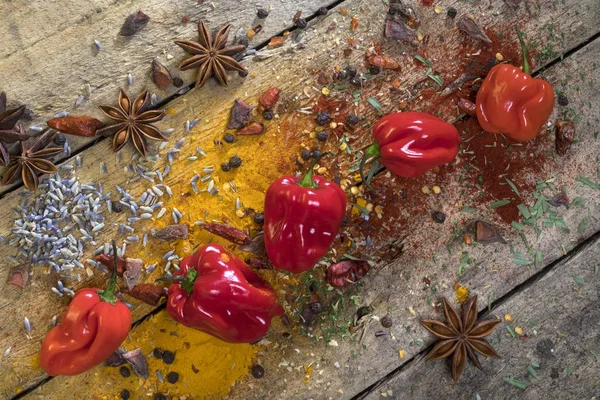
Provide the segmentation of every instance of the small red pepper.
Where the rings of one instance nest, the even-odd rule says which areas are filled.
[[[78,290],[70,304],[60,324],[53,328],[43,340],[39,358],[41,368],[51,376],[64,375],[76,375],[84,372],[105,361],[112,353],[116,351],[126,338],[131,327],[132,319],[128,307],[115,297],[117,275],[116,260],[116,247],[113,241],[114,266],[110,281],[106,289],[102,291],[92,288],[85,288]]]
[[[359,170],[362,176],[364,161],[374,156],[379,156],[383,165],[393,173],[404,178],[409,178],[421,176],[436,166],[448,163],[456,157],[459,146],[462,140],[456,128],[452,125],[430,114],[419,112],[402,112],[387,115],[379,120],[373,128],[373,134],[376,141],[366,150]],[[365,179],[363,175],[363,179],[367,184],[370,179]]]
[[[548,119],[554,107],[554,91],[551,85],[546,80],[531,78],[529,64],[527,58],[527,49],[524,42],[522,33],[517,29],[517,33],[523,54],[523,71],[515,66],[507,64],[500,64],[493,67],[483,82],[477,94],[476,101],[476,112],[479,123],[485,131],[496,134],[504,134],[518,141],[528,141],[537,136]]]
[[[239,343],[251,343],[261,339],[269,329],[272,318],[283,314],[283,309],[279,304],[274,291],[253,271],[241,260],[218,244],[210,243],[197,250],[193,255],[183,258],[180,264],[180,269],[171,277],[161,278],[157,280],[174,280],[168,290],[167,309],[172,318],[186,326],[208,333],[226,342]]]
[[[313,169],[317,158],[302,179],[288,175],[283,176],[270,185],[266,193],[264,211],[264,239],[267,255],[275,267],[295,273],[303,272],[313,267],[322,257],[326,255],[340,228],[346,213],[346,196],[340,186],[319,176],[313,177]]]

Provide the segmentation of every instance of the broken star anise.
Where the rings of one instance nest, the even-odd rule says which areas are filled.
[[[6,166],[10,161],[10,157],[7,149],[4,143],[13,143],[17,141],[22,141],[27,139],[27,136],[21,126],[17,124],[18,120],[25,114],[25,106],[22,106],[15,109],[6,110],[6,96],[5,92],[0,92],[0,165]]]
[[[135,147],[142,156],[146,157],[147,153],[147,138],[160,141],[167,141],[166,137],[152,124],[163,119],[165,114],[163,110],[148,110],[151,104],[150,95],[146,89],[132,102],[125,91],[121,88],[119,96],[119,107],[100,106],[100,108],[108,117],[116,122],[116,123],[95,131],[99,135],[108,136],[113,135],[113,149],[115,152],[119,150],[131,139]]]
[[[57,172],[57,167],[50,161],[46,159],[62,152],[63,148],[44,148],[49,142],[53,135],[53,131],[47,130],[30,146],[27,141],[21,141],[21,147],[22,151],[20,156],[11,156],[9,165],[2,179],[2,185],[14,182],[20,175],[22,180],[26,187],[33,191],[36,190],[39,181],[38,174],[49,174]]]
[[[426,357],[429,360],[451,357],[451,369],[454,382],[458,380],[466,364],[467,355],[476,367],[481,369],[481,365],[477,356],[477,352],[487,357],[500,358],[499,354],[483,338],[491,334],[500,320],[491,320],[477,321],[477,296],[473,296],[462,306],[462,319],[446,298],[442,298],[444,311],[447,323],[435,320],[421,320],[422,325],[440,339]]]
[[[221,86],[227,86],[226,70],[234,70],[244,74],[246,71],[232,56],[244,50],[246,46],[240,45],[226,46],[227,39],[232,25],[226,25],[221,28],[213,38],[204,22],[200,21],[198,25],[199,37],[199,41],[197,42],[186,40],[176,40],[175,43],[192,56],[184,60],[179,67],[181,71],[198,68],[199,69],[195,86],[198,88],[202,87],[211,76],[215,77]]]

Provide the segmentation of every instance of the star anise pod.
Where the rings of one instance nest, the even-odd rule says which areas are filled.
[[[237,45],[226,47],[226,45],[231,25],[224,25],[217,33],[213,39],[205,23],[201,20],[198,25],[199,37],[199,41],[197,42],[186,40],[176,40],[175,43],[192,56],[184,60],[179,67],[181,71],[198,68],[199,69],[195,86],[198,88],[202,87],[211,76],[215,77],[221,86],[227,86],[226,70],[233,70],[243,73],[247,71],[231,56],[244,50],[245,46],[241,45]]]
[[[6,110],[6,96],[5,92],[1,92],[0,95],[0,165],[7,165],[10,161],[10,157],[7,149],[4,143],[14,143],[14,142],[26,140],[28,137],[21,126],[16,124],[25,112],[25,106],[22,106],[15,109]]]
[[[20,174],[22,180],[26,187],[33,191],[36,190],[39,181],[38,174],[49,174],[57,172],[57,167],[50,161],[46,159],[62,152],[63,148],[45,148],[53,136],[53,131],[47,130],[30,146],[27,141],[21,141],[21,155],[17,156],[11,156],[9,165],[2,179],[2,185],[11,183],[17,180]]]
[[[473,296],[462,306],[462,319],[446,298],[442,298],[446,323],[435,320],[421,320],[422,325],[440,339],[426,357],[429,360],[451,357],[451,369],[454,382],[458,380],[466,364],[467,355],[476,367],[481,369],[481,365],[477,356],[477,352],[487,357],[500,358],[499,354],[483,338],[491,334],[500,320],[491,320],[477,321],[477,296]]]
[[[114,135],[113,140],[113,149],[115,152],[119,150],[131,139],[135,147],[142,156],[146,157],[147,153],[147,138],[160,141],[167,141],[166,137],[152,124],[163,119],[165,114],[163,110],[148,110],[151,104],[150,94],[145,90],[132,102],[125,91],[121,88],[119,96],[119,107],[101,106],[100,108],[106,116],[117,122],[101,129],[95,132],[100,135],[107,136]]]

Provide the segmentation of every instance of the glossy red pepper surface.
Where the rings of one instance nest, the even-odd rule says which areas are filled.
[[[393,173],[402,177],[409,178],[420,176],[436,166],[451,162],[456,156],[462,139],[454,126],[430,114],[419,112],[402,112],[387,115],[379,120],[374,127],[373,134],[378,145],[382,164]]]
[[[167,310],[173,318],[184,325],[210,334],[228,342],[251,343],[261,339],[269,329],[272,318],[283,314],[283,309],[279,304],[274,291],[253,271],[241,260],[218,244],[211,243],[200,248],[192,255],[182,259],[179,270],[173,275],[183,280],[173,282],[168,290]]]
[[[326,255],[340,228],[345,216],[346,204],[346,196],[340,186],[319,176],[312,177],[312,167],[303,179],[292,176],[283,176],[271,184],[266,193],[264,211],[264,239],[268,257],[275,267],[295,273],[303,272],[313,267],[322,257]]]
[[[548,119],[554,107],[554,91],[551,85],[545,80],[533,78],[519,68],[511,65],[499,64],[492,68],[483,82],[477,94],[476,101],[476,114],[480,125],[487,132],[498,134],[504,134],[516,140],[527,141],[537,136]]]
[[[77,291],[66,312],[61,322],[49,332],[43,341],[39,359],[41,368],[51,376],[62,375],[76,375],[84,372],[105,361],[125,340],[130,329],[132,321],[130,312],[127,306],[116,299],[114,305],[109,302],[101,300],[97,289],[85,288]]]

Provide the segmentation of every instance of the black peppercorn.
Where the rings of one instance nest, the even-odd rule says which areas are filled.
[[[320,157],[321,155],[321,151],[319,150],[314,150],[312,153],[313,160],[314,159],[316,159]]]
[[[565,95],[561,93],[561,94],[558,95],[558,104],[561,106],[566,106],[569,104],[569,100],[568,99]]]
[[[356,76],[351,79],[350,78],[350,83],[355,86],[360,87],[362,83],[361,78],[357,76]]]
[[[167,364],[171,364],[174,362],[175,358],[175,354],[172,352],[168,350],[163,351],[163,355],[162,360]]]
[[[393,324],[393,322],[390,316],[386,315],[380,321],[381,325],[386,328],[390,328]]]
[[[378,66],[373,66],[375,65],[371,66],[370,65],[369,72],[371,75],[375,75],[379,74],[381,70],[380,69]]]
[[[328,13],[328,9],[326,7],[322,7],[317,10],[317,15],[327,15]]]
[[[310,309],[309,306],[302,311],[300,321],[304,326],[310,326],[313,320],[313,314]]]
[[[167,376],[167,381],[172,384],[175,384],[179,379],[179,374],[176,372],[170,372]]]
[[[54,143],[61,146],[65,144],[67,140],[66,136],[62,133],[59,132],[54,138]]]
[[[351,125],[355,125],[356,124],[360,121],[360,117],[354,114],[348,114],[346,118],[346,122]]]
[[[444,222],[446,218],[446,215],[442,212],[438,211],[434,211],[436,212],[433,212],[432,217],[435,222],[440,223],[440,224]]]
[[[232,143],[236,140],[235,139],[234,135],[230,134],[226,134],[223,139],[226,143]]]
[[[303,149],[301,153],[301,158],[306,161],[310,159],[311,157],[311,152],[307,149]]]
[[[154,400],[168,400],[167,396],[161,393],[157,393],[156,395],[155,393]]]
[[[183,86],[184,83],[182,79],[178,77],[174,77],[176,78],[173,78],[173,84],[174,86],[179,88],[179,87]]]
[[[120,394],[122,400],[128,400],[130,397],[130,393],[127,389],[123,389],[121,393]]]
[[[327,131],[320,131],[318,132],[317,133],[317,137],[316,135],[317,140],[321,141],[322,142],[326,142],[328,138],[329,135]]]
[[[323,311],[323,307],[320,301],[314,301],[310,303],[309,304],[309,308],[312,314],[318,314],[322,312]]]
[[[263,118],[266,120],[272,120],[274,118],[274,114],[272,110],[264,110],[263,113]]]
[[[264,368],[261,366],[257,364],[256,364],[251,367],[251,373],[254,378],[259,379],[263,377],[264,375]]]
[[[122,377],[127,378],[131,376],[131,372],[129,368],[125,366],[122,366],[119,371]]]
[[[457,13],[457,10],[455,8],[451,7],[450,7],[447,12],[448,17],[452,18],[452,19],[456,17]]]
[[[268,10],[262,8],[257,10],[257,16],[259,19],[263,19],[267,18],[269,14]]]
[[[321,125],[322,126],[327,124],[331,115],[329,112],[327,112],[319,111],[318,115],[317,116],[317,124]]]
[[[356,76],[357,74],[357,70],[355,66],[349,66],[346,68],[347,76],[350,79]]]
[[[307,23],[305,19],[303,18],[299,18],[296,24],[296,26],[300,29],[305,29],[307,25]]]
[[[229,163],[224,162],[224,163],[221,164],[221,167],[222,171],[226,172],[230,171],[231,167],[230,167]]]
[[[264,222],[264,214],[260,213],[256,213],[253,218],[254,222],[259,225],[262,225]]]
[[[240,167],[242,163],[242,159],[239,156],[235,155],[236,156],[232,156],[229,161],[229,166],[232,168],[238,168]]]
[[[348,78],[348,74],[346,70],[344,69],[345,70],[341,70],[335,74],[335,78],[339,80],[345,80]]]
[[[123,210],[123,205],[118,201],[114,201],[116,202],[112,202],[111,205],[112,212],[117,213],[121,213]]]
[[[158,359],[162,359],[163,357],[163,351],[161,349],[157,348],[156,347],[153,351],[153,356]]]
[[[363,306],[357,309],[357,319],[359,320],[373,311],[371,307],[369,306]]]

